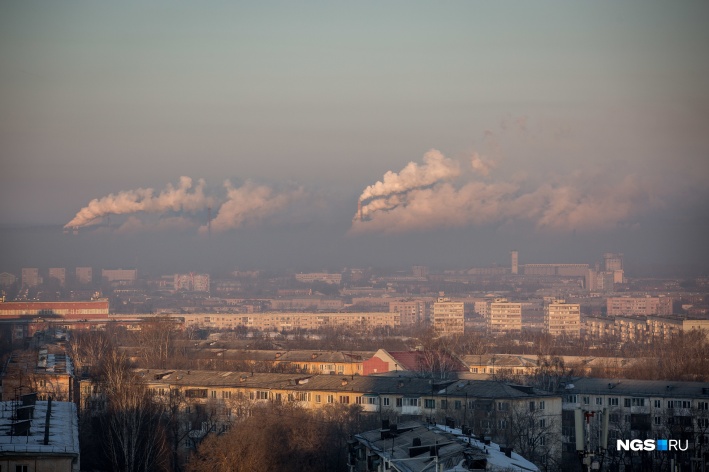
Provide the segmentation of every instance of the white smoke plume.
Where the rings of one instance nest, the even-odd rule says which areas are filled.
[[[532,222],[538,230],[546,231],[603,230],[626,223],[644,209],[649,207],[656,184],[633,175],[617,180],[607,176],[592,178],[587,174],[579,173],[534,186],[520,181],[508,182],[481,182],[470,178],[457,187],[453,182],[440,180],[424,188],[415,188],[389,196],[374,198],[362,207],[362,218],[354,217],[351,233],[375,232],[394,233],[442,228],[524,221]],[[473,169],[486,176],[495,164],[473,155]]]
[[[156,195],[154,190],[150,188],[124,191],[93,200],[85,207],[80,210],[73,219],[63,227],[67,228],[88,226],[100,222],[103,217],[110,215],[123,215],[141,212],[152,213],[163,213],[169,211],[176,211],[195,212],[206,208],[212,205],[212,199],[204,195],[205,181],[200,179],[194,188],[192,178],[183,176],[177,188],[169,183],[165,190]]]
[[[361,202],[374,198],[383,197],[428,186],[440,181],[455,178],[460,174],[460,168],[458,162],[445,157],[438,150],[432,149],[423,156],[424,163],[420,166],[414,162],[410,162],[398,173],[389,171],[384,175],[382,180],[366,188],[360,197]]]
[[[199,232],[205,233],[210,230],[216,232],[221,232],[252,223],[260,222],[273,214],[282,210],[290,204],[304,196],[304,191],[300,189],[279,193],[274,192],[270,187],[249,182],[240,187],[234,187],[228,180],[223,184],[227,191],[227,199],[220,207],[215,218],[211,220],[210,225],[201,226]]]

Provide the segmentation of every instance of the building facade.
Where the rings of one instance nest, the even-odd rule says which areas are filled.
[[[522,328],[522,304],[517,302],[510,302],[506,299],[502,298],[498,298],[489,303],[489,306],[486,323],[488,332],[494,334],[501,334],[509,332],[519,332]]]
[[[435,332],[443,336],[452,335],[460,335],[464,334],[465,325],[464,310],[464,302],[453,302],[448,298],[440,297],[433,304],[432,314],[433,328]]]
[[[565,300],[555,300],[545,305],[544,310],[544,323],[545,331],[553,336],[564,336],[579,337],[581,324],[580,315],[580,304],[565,303]]]

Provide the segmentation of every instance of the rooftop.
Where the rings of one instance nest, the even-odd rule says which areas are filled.
[[[29,430],[21,435],[11,435],[13,416],[17,416],[17,405],[22,406],[21,402],[6,401],[0,403],[0,454],[9,453],[34,453],[64,455],[79,455],[78,422],[75,404],[70,402],[52,402],[49,425],[49,437],[48,444],[44,445],[45,424],[48,406],[48,401],[37,401],[34,406],[33,414],[29,414]],[[17,423],[21,421],[13,421]]]

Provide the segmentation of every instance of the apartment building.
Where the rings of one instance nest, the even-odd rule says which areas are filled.
[[[464,302],[451,301],[450,298],[440,297],[433,303],[432,314],[433,327],[436,333],[444,336],[449,335],[459,335],[464,333],[465,324],[464,313]]]
[[[608,336],[619,337],[622,341],[635,340],[660,339],[666,339],[680,332],[695,329],[702,329],[709,330],[709,320],[690,320],[675,316],[667,316],[663,317],[657,316],[638,317],[626,316],[616,316],[607,318],[595,317],[586,317],[584,323],[587,335],[594,337],[604,337]]]
[[[76,281],[80,284],[88,284],[92,283],[93,279],[93,272],[91,267],[75,267],[75,273]]]
[[[74,379],[73,366],[70,358],[58,347],[49,345],[41,347],[38,351],[16,351],[11,354],[2,371],[1,382],[0,400],[4,401],[15,400],[22,395],[34,392],[40,400],[45,400],[50,397],[58,401],[74,401]]]
[[[668,315],[672,314],[672,299],[669,297],[651,297],[609,297],[606,302],[607,304],[607,316],[639,316],[662,315]]]
[[[48,268],[48,275],[50,279],[54,279],[58,282],[61,287],[65,286],[66,280],[66,268]]]
[[[381,312],[351,313],[309,313],[291,312],[289,313],[212,314],[171,314],[167,316],[181,320],[186,327],[210,328],[215,329],[233,329],[239,326],[266,331],[275,331],[300,329],[313,330],[330,327],[343,327],[366,331],[378,328],[392,328],[400,326],[400,317],[399,313]]]
[[[544,305],[544,327],[546,332],[553,336],[562,336],[579,337],[581,324],[580,319],[580,304],[565,303],[565,300],[554,300]]]
[[[136,373],[145,380],[150,392],[160,401],[178,406],[191,423],[191,428],[201,430],[206,422],[208,430],[222,431],[237,416],[248,414],[249,409],[275,402],[290,402],[312,409],[340,406],[357,405],[365,412],[378,414],[393,421],[403,418],[428,418],[439,423],[445,423],[447,419],[458,425],[467,425],[471,432],[479,437],[487,436],[504,444],[511,441],[519,426],[512,422],[525,418],[523,427],[528,429],[546,445],[545,454],[555,455],[555,435],[560,434],[561,396],[542,392],[530,387],[517,386],[495,381],[451,380],[439,381],[429,378],[408,377],[287,374],[264,374],[251,372],[137,369]],[[84,409],[102,408],[101,392],[91,382],[83,380],[81,384],[81,404]]]
[[[210,274],[206,274],[190,273],[192,272],[184,274],[174,274],[173,281],[173,286],[175,291],[181,291],[208,292],[210,291]]]
[[[689,451],[674,458],[683,470],[701,470],[709,464],[709,383],[701,382],[653,381],[593,378],[578,378],[565,388],[563,399],[562,438],[565,453],[570,460],[576,459],[574,420],[574,411],[578,409],[595,413],[591,420],[591,447],[598,446],[598,432],[603,408],[609,411],[609,443],[604,463],[617,470],[649,470],[646,466],[664,457],[651,454],[630,456],[616,450],[615,444],[617,439],[673,438],[688,441]]]
[[[109,283],[121,285],[130,285],[134,284],[137,279],[137,269],[102,269],[101,274],[102,280],[103,280]]]
[[[520,332],[522,328],[522,303],[516,302],[510,302],[504,298],[495,298],[489,305],[487,320],[487,329],[489,333],[496,334],[501,334],[514,331]]]
[[[308,283],[318,282],[322,282],[335,285],[340,285],[342,277],[342,275],[340,274],[322,273],[300,273],[295,275],[295,279],[298,281]]]
[[[21,268],[21,286],[29,288],[35,287],[43,283],[42,277],[39,274],[39,268]]]
[[[418,299],[400,299],[389,302],[389,311],[393,313],[399,313],[401,326],[416,326],[429,321],[428,304],[426,300]]]
[[[72,402],[52,401],[50,410],[49,401],[37,401],[34,395],[25,395],[18,401],[0,402],[0,409],[4,414],[0,415],[0,428],[3,432],[0,436],[0,470],[14,472],[80,472],[80,448],[76,405]]]

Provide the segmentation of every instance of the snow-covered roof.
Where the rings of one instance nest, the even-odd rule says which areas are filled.
[[[36,401],[34,409],[34,413],[30,420],[29,435],[13,436],[11,432],[16,406],[21,406],[22,402],[5,401],[0,403],[0,455],[8,453],[22,454],[63,455],[74,455],[78,456],[80,452],[78,434],[78,421],[75,403],[69,402],[59,402],[53,401],[51,406],[49,436],[48,444],[44,445],[45,424],[48,406],[48,401]]]

